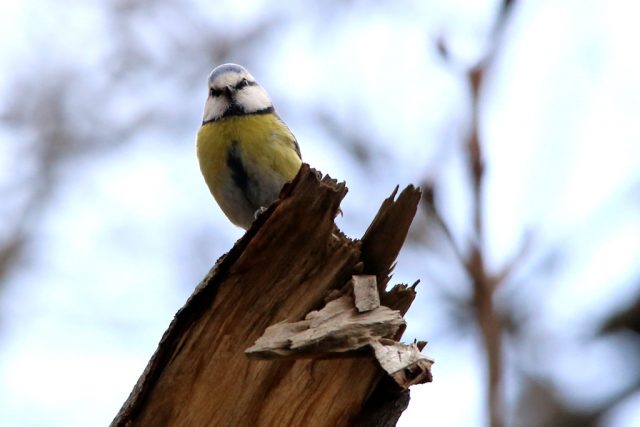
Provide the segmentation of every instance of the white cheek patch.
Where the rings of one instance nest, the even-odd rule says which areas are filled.
[[[272,102],[264,89],[258,85],[253,86],[247,86],[240,90],[236,95],[236,102],[244,108],[244,112],[249,114],[272,107]]]
[[[205,104],[203,120],[205,122],[218,119],[223,116],[226,111],[230,105],[229,101],[225,97],[219,96],[221,97],[208,97],[208,98]]]

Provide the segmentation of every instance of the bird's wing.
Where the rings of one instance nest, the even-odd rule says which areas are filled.
[[[301,157],[301,153],[299,145],[296,138],[295,137],[284,121],[276,114],[277,119],[281,124],[286,132],[285,138],[282,140],[286,143],[292,144],[293,147],[299,159],[303,159]]]

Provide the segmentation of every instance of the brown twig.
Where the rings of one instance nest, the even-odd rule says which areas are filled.
[[[492,44],[483,60],[469,71],[467,75],[471,96],[471,129],[467,142],[467,159],[471,177],[473,204],[473,219],[475,239],[472,245],[467,263],[473,287],[474,303],[476,318],[480,328],[487,357],[488,382],[487,387],[490,423],[491,427],[500,427],[504,426],[503,409],[503,399],[501,383],[502,377],[502,321],[493,304],[495,291],[509,274],[492,275],[487,271],[484,254],[484,221],[483,190],[485,167],[479,131],[480,98],[487,71],[490,67],[500,48],[504,29],[514,3],[514,0],[504,0],[495,24]],[[502,270],[506,272],[513,270],[514,265],[510,263]],[[517,256],[512,261],[517,262],[521,257]]]
[[[467,143],[467,158],[471,176],[473,204],[473,219],[475,239],[472,244],[467,263],[473,288],[474,305],[477,322],[480,328],[487,357],[488,383],[488,400],[491,427],[499,427],[503,426],[501,381],[502,373],[502,327],[499,317],[495,311],[493,304],[494,292],[500,283],[491,276],[486,269],[483,252],[484,232],[483,180],[485,168],[478,127],[480,90],[484,79],[486,63],[482,63],[469,71],[468,76],[472,98],[472,124]]]
[[[494,25],[490,47],[481,61],[470,69],[466,75],[471,97],[470,131],[466,141],[466,156],[471,185],[474,235],[469,250],[466,255],[459,249],[445,220],[439,214],[432,198],[425,197],[425,202],[431,207],[431,212],[451,244],[456,256],[467,272],[473,287],[473,303],[476,321],[481,332],[483,344],[487,357],[488,382],[487,389],[490,423],[491,427],[500,427],[504,426],[503,411],[503,401],[501,384],[502,374],[502,337],[503,323],[493,304],[495,291],[508,277],[527,250],[528,244],[524,244],[522,249],[499,273],[494,275],[487,271],[484,253],[485,243],[484,220],[484,187],[485,163],[479,130],[480,104],[485,77],[500,49],[505,27],[514,5],[515,0],[504,0]],[[450,54],[444,41],[440,39],[437,46],[444,59],[450,60]]]

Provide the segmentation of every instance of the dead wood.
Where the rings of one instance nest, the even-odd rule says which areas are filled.
[[[400,326],[406,324],[399,312],[382,306],[365,313],[358,313],[352,298],[348,296],[343,296],[330,302],[320,310],[311,312],[301,321],[293,323],[279,323],[269,327],[253,346],[246,350],[247,355],[265,359],[294,357],[301,358],[307,356],[321,357],[329,353],[343,353],[360,350],[385,337],[394,336]]]
[[[380,305],[380,294],[377,287],[377,280],[375,275],[356,275],[352,277],[355,302],[356,309],[360,312],[365,312],[377,309]]]
[[[270,326],[302,324],[311,340],[301,340],[295,348],[303,353],[318,350],[317,346],[305,347],[310,342],[327,344],[326,335],[315,330],[313,312],[320,313],[331,306],[349,308],[342,311],[352,325],[363,324],[360,317],[379,312],[405,313],[415,296],[415,287],[398,286],[386,293],[383,289],[414,215],[420,195],[419,190],[411,186],[387,199],[361,241],[348,239],[335,226],[333,220],[347,191],[345,185],[327,177],[321,179],[315,171],[304,165],[295,180],[284,188],[278,201],[263,213],[227,254],[221,257],[174,318],[135,387],[111,426],[333,426],[366,425],[368,419],[376,419],[376,425],[393,426],[408,401],[408,393],[396,384],[372,357],[349,357],[337,359],[312,358],[262,361],[249,358],[244,354]],[[353,275],[375,275],[383,305],[361,313],[354,307],[353,296],[342,292]],[[381,331],[378,336],[398,339],[404,329],[401,316],[393,328]],[[402,370],[408,379],[413,373]],[[388,418],[387,424],[377,424]]]

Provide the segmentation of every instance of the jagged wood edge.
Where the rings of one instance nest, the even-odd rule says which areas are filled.
[[[211,303],[215,298],[220,281],[224,279],[229,269],[243,253],[263,223],[271,216],[278,205],[278,201],[259,217],[243,237],[239,239],[231,250],[220,258],[184,305],[176,314],[173,320],[161,339],[156,351],[111,425],[116,426],[121,425],[140,409],[164,367],[174,351],[178,351],[181,343],[180,335],[176,335],[175,331],[182,331],[202,313],[202,307]],[[367,256],[362,257],[363,273],[374,274],[378,277],[381,288],[389,281],[393,263],[405,239],[420,197],[420,190],[410,185],[400,195],[397,201],[393,200],[397,192],[397,188],[389,198],[384,201],[378,214],[363,237],[363,244],[367,245]],[[399,309],[404,314],[415,297],[415,288],[401,285],[386,293],[382,293],[383,300],[390,299],[389,307]],[[382,380],[370,395],[369,402],[373,399],[379,402],[386,399],[388,404],[394,406],[401,413],[405,406],[396,398],[388,399],[387,387],[381,387],[390,378],[380,372]],[[321,182],[333,187],[344,196],[347,190],[343,183],[338,183],[326,175]],[[366,404],[358,419],[365,420],[371,415]],[[306,176],[303,171],[317,173],[304,164],[301,173],[295,178],[294,183],[302,176]],[[282,193],[285,197],[295,185],[293,183],[284,187]],[[385,229],[395,230],[390,241],[384,238],[389,236]],[[403,393],[400,397],[408,403],[408,394]],[[343,236],[342,232],[336,228],[336,232]],[[398,339],[403,332],[399,330]]]
[[[397,186],[391,195],[383,201],[378,213],[363,236],[361,258],[363,265],[363,273],[376,275],[382,304],[392,309],[398,309],[404,316],[415,298],[417,282],[412,286],[401,284],[395,286],[389,291],[384,291],[390,279],[396,256],[404,243],[418,206],[421,196],[421,189],[409,184],[395,199],[398,191]],[[355,425],[361,427],[394,427],[409,403],[411,391],[402,389],[389,375],[380,375],[380,379],[366,400]],[[406,328],[401,327],[394,339],[398,341]]]
[[[184,331],[187,325],[193,323],[195,319],[203,313],[203,307],[212,304],[216,296],[219,284],[225,279],[229,270],[240,257],[260,228],[273,213],[279,204],[279,200],[262,213],[258,217],[247,231],[234,245],[230,251],[220,257],[205,277],[197,286],[182,308],[177,311],[172,321],[160,340],[158,346],[130,394],[111,424],[112,427],[123,425],[124,421],[131,419],[131,415],[136,413],[143,404],[148,394],[157,380],[162,370],[174,352],[172,348],[178,348],[181,343],[181,335],[175,331]],[[312,174],[323,184],[335,187],[337,192],[342,193],[339,198],[343,198],[347,191],[345,183],[339,183],[327,175],[323,176],[304,162],[301,169],[293,182],[285,185],[280,194],[281,200],[289,195],[298,183]]]

